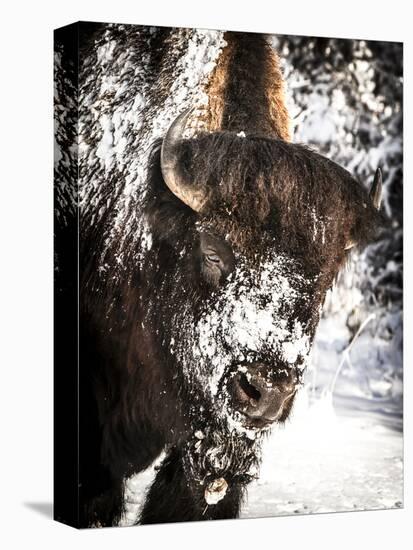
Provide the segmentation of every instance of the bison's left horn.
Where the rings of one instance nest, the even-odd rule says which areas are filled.
[[[379,211],[382,197],[382,173],[380,168],[377,168],[372,185],[369,192],[369,196],[375,208]],[[354,240],[350,240],[346,245],[345,250],[349,250],[357,244]]]
[[[382,173],[380,168],[377,168],[375,174],[373,183],[370,190],[369,195],[374,205],[377,210],[380,208],[382,196]]]
[[[161,168],[163,177],[166,184],[173,194],[193,210],[199,212],[205,207],[207,200],[207,195],[203,189],[193,185],[183,167],[179,165],[177,153],[177,146],[182,139],[183,133],[189,117],[194,110],[190,109],[183,112],[175,119],[169,128],[163,141],[161,152]]]

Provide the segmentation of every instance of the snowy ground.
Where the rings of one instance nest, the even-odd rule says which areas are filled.
[[[247,498],[240,517],[247,518],[296,514],[301,514],[401,507],[403,502],[403,445],[400,415],[394,413],[378,412],[378,404],[361,398],[331,400],[331,395],[327,394],[310,404],[310,387],[303,389],[292,416],[286,425],[275,427],[263,446],[263,460],[259,479],[250,485]],[[126,494],[128,511],[123,523],[127,525],[134,522],[142,504],[144,495],[154,475],[154,468],[150,467],[145,473],[136,476],[129,481]]]
[[[286,426],[274,431],[264,448],[264,457],[260,478],[250,486],[247,499],[240,517],[252,517],[374,509],[401,507],[403,500],[403,485],[402,436],[395,421],[394,428],[386,427],[381,422],[380,415],[356,414],[352,411],[343,409],[337,413],[333,412],[330,398],[324,398],[311,407],[300,413]]]

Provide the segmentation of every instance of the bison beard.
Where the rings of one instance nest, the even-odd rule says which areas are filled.
[[[277,414],[271,409],[271,420],[284,421],[290,412],[312,342],[325,294],[346,258],[348,242],[363,243],[371,239],[381,218],[365,190],[342,168],[302,146],[288,143],[288,119],[283,100],[281,72],[275,54],[262,36],[214,32],[97,25],[92,41],[83,39],[80,63],[80,140],[79,157],[81,193],[80,224],[80,379],[79,383],[80,527],[117,525],[123,514],[124,479],[147,468],[165,449],[166,455],[147,496],[139,522],[148,523],[237,517],[246,485],[258,475],[261,443],[270,424],[259,426],[253,412],[261,393],[288,386],[293,388]],[[174,104],[171,94],[176,79],[193,92],[187,96],[205,106],[204,87],[211,96],[202,118],[208,132],[198,131],[172,145],[174,162],[190,187],[195,183],[208,199],[199,213],[179,197],[179,178],[170,186],[162,171],[160,146],[172,119],[188,105]],[[219,273],[204,259],[203,241],[219,242],[230,258]],[[193,49],[216,65],[205,88],[204,66],[193,67]],[[58,231],[77,231],[76,207],[71,220],[63,222]],[[190,75],[199,79],[199,87],[192,86],[184,65],[191,66]],[[106,150],[114,135],[117,147]]]
[[[183,521],[232,518],[237,517],[246,485],[258,476],[261,436],[254,441],[245,436],[235,436],[224,435],[217,432],[205,436],[201,431],[196,438],[181,449],[173,448],[162,464],[150,489],[140,519],[140,523],[154,523],[170,521]],[[173,493],[173,502],[166,497]],[[216,482],[223,485],[221,491]]]

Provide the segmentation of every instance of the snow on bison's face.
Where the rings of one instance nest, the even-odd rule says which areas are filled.
[[[162,177],[157,223],[161,222],[170,243],[151,261],[158,273],[151,314],[156,318],[164,352],[188,395],[187,405],[192,422],[205,416],[220,423],[226,433],[242,433],[251,435],[287,418],[308,357],[324,298],[346,256],[346,250],[370,231],[376,209],[364,189],[343,169],[307,149],[262,136],[247,136],[225,132],[198,135],[195,139],[182,139],[184,122],[189,115],[184,113],[173,124],[164,139],[159,159]],[[170,201],[169,210],[164,207]]]
[[[231,247],[228,242],[201,231],[197,253],[193,259],[198,265],[200,277],[209,286],[198,301],[195,308],[192,300],[180,305],[172,315],[169,350],[176,358],[189,387],[212,403],[215,414],[224,416],[230,428],[241,430],[262,429],[277,420],[284,420],[289,413],[310,347],[314,317],[319,314],[311,299],[314,281],[306,278],[293,258],[275,252],[273,247],[263,247],[253,258],[245,256],[242,251]]]

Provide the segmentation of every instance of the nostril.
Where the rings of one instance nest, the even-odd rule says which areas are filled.
[[[240,390],[244,393],[248,400],[252,405],[256,405],[261,398],[261,394],[259,390],[255,386],[250,383],[245,374],[241,373],[238,379],[238,383]]]
[[[234,409],[246,416],[247,425],[261,428],[277,421],[283,422],[289,415],[296,391],[293,376],[285,377],[277,376],[268,366],[261,364],[246,366],[242,365],[228,381],[228,390]]]

